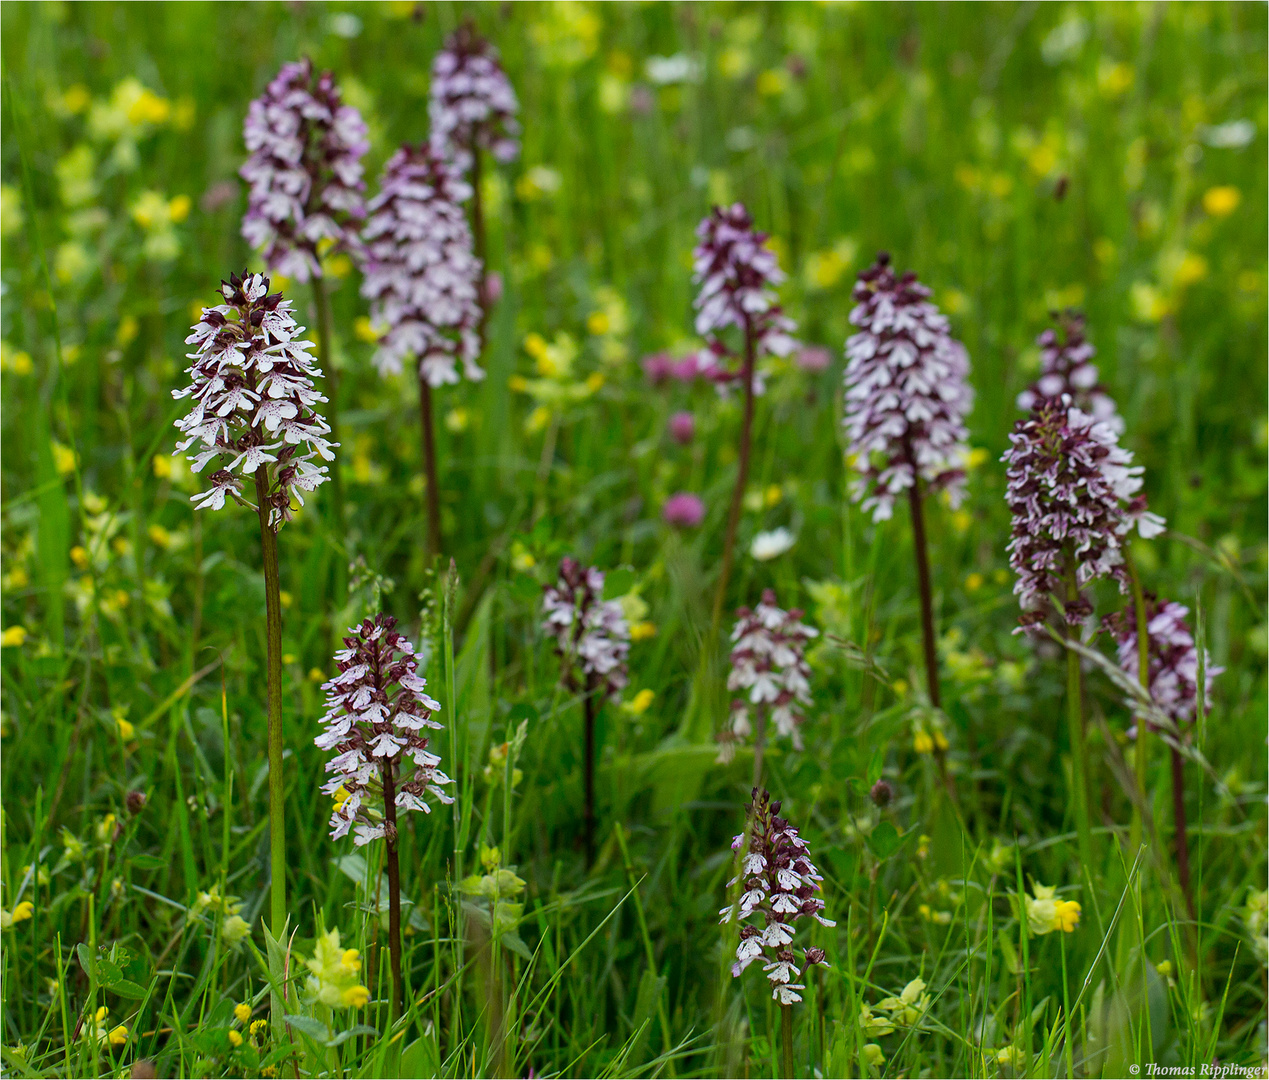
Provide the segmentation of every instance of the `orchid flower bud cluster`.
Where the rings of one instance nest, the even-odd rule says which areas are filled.
[[[242,477],[254,477],[262,466],[268,467],[265,498],[268,523],[275,531],[293,516],[292,500],[303,506],[303,495],[329,479],[326,466],[314,464],[315,459],[334,461],[333,444],[326,439],[331,430],[315,407],[328,399],[315,389],[314,380],[322,375],[309,351],[314,344],[301,338],[305,328],[297,326],[289,304],[280,293],[269,294],[269,278],[245,272],[242,277],[232,274],[220,287],[225,303],[203,309],[202,316],[185,341],[198,351],[189,354],[191,385],[173,392],[174,399],[193,398],[192,411],[174,424],[186,438],[176,444],[177,454],[199,443],[198,452],[188,455],[194,472],[201,472],[212,460],[228,461],[210,474],[211,489],[191,497],[196,508],[221,509],[227,497],[244,504]]]
[[[516,118],[519,107],[515,93],[500,63],[497,49],[482,37],[470,23],[464,23],[448,40],[433,62],[428,109],[433,149],[465,175],[473,166],[475,150],[486,149],[499,161],[508,163],[518,155],[520,126]]]
[[[785,279],[774,252],[765,245],[767,234],[754,229],[752,217],[739,201],[728,208],[716,207],[699,224],[696,232],[699,242],[693,253],[694,267],[693,281],[701,286],[694,305],[697,310],[694,329],[707,340],[697,362],[697,370],[723,387],[743,377],[743,370],[733,371],[719,363],[735,355],[718,335],[729,326],[736,326],[751,342],[755,362],[766,354],[786,357],[799,345],[791,335],[797,329],[793,321],[783,314],[773,288]],[[754,370],[754,394],[763,393],[764,385],[760,373]]]
[[[1043,622],[1048,597],[1062,597],[1067,625],[1078,625],[1092,610],[1083,598],[1065,598],[1067,559],[1073,560],[1076,586],[1081,588],[1100,577],[1113,577],[1127,591],[1122,546],[1134,526],[1145,539],[1157,535],[1164,527],[1164,519],[1148,511],[1141,491],[1143,467],[1132,465],[1133,454],[1119,446],[1114,428],[1083,413],[1066,398],[1041,400],[1026,420],[1019,420],[1010,436],[1011,447],[1001,459],[1008,465],[1006,500],[1013,515],[1012,538],[1008,546],[1010,562],[1018,577],[1014,592],[1020,599],[1023,627]]]
[[[1068,395],[1075,406],[1098,421],[1106,422],[1119,435],[1123,435],[1124,425],[1115,403],[1098,380],[1098,369],[1091,361],[1097,350],[1085,337],[1085,316],[1074,309],[1069,309],[1058,318],[1058,326],[1048,328],[1036,339],[1041,351],[1041,375],[1029,388],[1018,395],[1017,406],[1029,413],[1041,400]]]
[[[968,433],[964,420],[973,404],[973,391],[968,382],[969,360],[965,347],[951,336],[947,319],[929,299],[932,294],[910,271],[898,277],[883,251],[874,265],[861,274],[852,293],[857,304],[848,318],[860,330],[847,340],[843,424],[848,442],[847,453],[859,475],[852,485],[852,497],[873,513],[874,522],[890,519],[895,501],[921,479],[932,489],[945,489],[953,505],[958,505],[963,496]]]
[[[802,708],[811,704],[810,667],[804,656],[806,643],[818,635],[818,630],[801,622],[804,613],[800,609],[783,610],[778,607],[775,591],[766,589],[756,609],[739,608],[731,637],[733,642],[727,686],[729,691],[745,691],[744,696],[733,701],[731,709],[731,730],[722,734],[723,758],[731,757],[735,743],[752,734],[751,709],[767,709],[778,734],[790,738],[795,749],[803,748],[799,728],[803,721]]]
[[[395,811],[430,811],[427,794],[448,805],[454,801],[442,788],[453,781],[440,770],[440,757],[430,752],[426,729],[439,729],[443,726],[432,718],[441,705],[426,694],[426,680],[418,675],[413,645],[395,629],[396,619],[381,614],[350,629],[343,648],[335,656],[340,673],[322,686],[327,693],[327,714],[321,719],[326,729],[314,741],[318,748],[337,752],[324,768],[333,776],[321,789],[336,800],[330,823],[332,839],[344,837],[355,825],[354,842],[359,846],[385,836],[384,802],[385,778],[391,782]]]
[[[373,360],[382,374],[399,372],[406,356],[417,360],[420,377],[433,387],[459,382],[457,361],[461,359],[467,379],[481,380],[485,373],[476,363],[481,350],[479,288],[481,265],[473,252],[473,239],[462,205],[471,195],[471,189],[433,148],[402,146],[385,165],[379,192],[369,204],[370,217],[362,233],[367,255],[362,294],[371,300],[371,324],[386,327]]]
[[[1199,656],[1195,641],[1186,621],[1188,608],[1176,602],[1151,598],[1146,605],[1149,664],[1149,692],[1154,703],[1162,712],[1179,725],[1192,722],[1196,716],[1199,669]],[[1137,626],[1134,610],[1117,612],[1106,621],[1108,628],[1116,635],[1119,665],[1135,680],[1139,673]],[[1210,656],[1204,655],[1204,700],[1209,702],[1213,678],[1225,669],[1212,664]]]
[[[571,557],[561,560],[557,584],[546,587],[543,605],[544,616],[543,630],[555,637],[557,651],[563,664],[565,683],[575,690],[603,687],[606,697],[615,698],[628,682],[627,658],[630,645],[629,626],[619,601],[603,599],[604,573],[595,567],[585,568]],[[576,684],[574,665],[579,667],[584,678],[582,686]]]
[[[314,73],[310,59],[285,64],[261,97],[251,102],[244,124],[244,138],[249,156],[239,173],[250,186],[248,208],[242,223],[242,236],[263,255],[270,269],[301,282],[322,277],[319,246],[327,243],[357,251],[357,229],[365,214],[361,160],[369,149],[367,127],[357,109],[344,103],[331,72]]]
[[[823,949],[806,947],[801,968],[791,947],[798,919],[810,917],[830,928],[837,924],[823,916],[824,902],[819,896],[821,877],[810,859],[807,844],[789,822],[778,816],[782,803],[771,801],[769,792],[755,788],[747,809],[749,831],[733,838],[732,851],[744,850],[741,873],[727,885],[743,884],[739,901],[720,910],[722,924],[736,918],[742,925],[732,975],[737,978],[753,962],[761,957],[775,1000],[785,1006],[803,1000],[798,992],[806,987],[799,980],[812,965],[828,966]],[[746,921],[759,916],[763,919],[761,926]]]

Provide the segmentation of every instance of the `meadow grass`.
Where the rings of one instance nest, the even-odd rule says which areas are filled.
[[[718,927],[749,792],[752,753],[720,766],[713,737],[727,719],[722,647],[709,632],[741,410],[711,389],[648,385],[638,358],[692,345],[692,229],[713,203],[743,199],[791,275],[780,294],[804,341],[833,350],[826,373],[779,364],[758,407],[729,610],[771,588],[821,630],[803,752],[768,746],[765,781],[813,847],[835,927],[803,935],[828,953],[794,1018],[796,1075],[1125,1075],[1128,1064],[1266,1063],[1266,237],[1266,9],[1261,5],[95,5],[0,3],[3,36],[3,497],[2,960],[5,1075],[124,1076],[144,1058],[163,1075],[778,1075],[779,1014],[759,976],[729,977],[735,927]],[[435,393],[445,559],[427,565],[415,380],[375,374],[355,268],[333,265],[331,355],[338,370],[345,526],[323,488],[280,534],[289,939],[266,935],[269,889],[264,590],[255,517],[190,510],[199,482],[171,455],[188,328],[223,276],[259,262],[239,237],[243,112],[281,63],[305,54],[332,71],[371,127],[370,182],[400,141],[424,139],[430,58],[466,13],[497,45],[521,101],[522,157],[485,172],[489,264],[505,281],[482,359],[488,378]],[[1081,862],[1067,789],[1066,668],[1059,645],[1017,636],[1001,457],[1050,310],[1080,306],[1165,535],[1131,550],[1146,589],[1185,602],[1220,674],[1195,726],[1185,778],[1194,911],[1174,885],[1170,762],[1154,739],[1141,850],[1128,844],[1135,767],[1124,695],[1089,658],[1083,672],[1093,824],[1090,859]],[[841,353],[855,276],[882,248],[929,284],[972,358],[974,464],[962,508],[926,503],[953,805],[932,756],[913,745],[923,674],[919,599],[906,516],[876,525],[848,501],[840,424]],[[401,830],[407,1010],[390,1026],[382,853],[328,840],[318,720],[337,632],[381,606],[409,628],[447,729],[437,739],[457,802]],[[627,576],[657,633],[631,647],[629,689],[596,715],[597,857],[587,870],[582,844],[582,700],[566,691],[540,617],[542,587],[563,555]],[[334,927],[361,954],[372,1003],[354,1010],[305,1005],[302,958]],[[1019,898],[1040,883],[1083,905],[1076,930],[1031,937]],[[546,408],[522,387],[575,350],[566,386],[590,385],[567,408]],[[916,1019],[886,1034],[860,1020],[918,978]],[[699,530],[669,530],[659,512],[674,491],[699,493],[708,511]],[[746,554],[756,532],[781,526],[797,535],[791,551],[761,563]],[[677,447],[664,430],[673,409],[695,412],[696,438]],[[648,58],[679,56],[688,79],[654,85]],[[480,882],[512,867],[524,888],[506,896]],[[1099,616],[1129,603],[1111,587],[1095,591]],[[274,1022],[253,1040],[237,1004]],[[291,283],[286,291],[311,326],[311,294]],[[880,810],[867,793],[884,776],[896,797]]]

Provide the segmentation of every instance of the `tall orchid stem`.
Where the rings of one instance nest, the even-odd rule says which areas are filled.
[[[489,305],[487,293],[486,234],[483,210],[482,175],[482,163],[481,152],[473,132],[469,148],[471,156],[472,218],[473,250],[479,263],[478,296],[481,312],[479,334],[482,351],[484,344]]]
[[[269,768],[268,785],[268,808],[270,833],[271,909],[272,933],[280,940],[287,917],[286,892],[285,793],[283,763],[280,579],[276,533],[268,519],[269,474],[267,464],[262,464],[255,473],[255,479],[265,585],[267,644],[267,735]]]
[[[934,709],[941,709],[941,699],[934,623],[932,589],[924,515],[924,495],[919,477],[914,476],[914,482],[908,490],[913,532],[913,542],[921,607],[924,662],[928,697]],[[955,787],[947,769],[945,751],[936,747],[935,758],[941,779],[951,798],[955,801]]]
[[[782,1004],[781,1009],[782,1043],[782,1062],[783,1070],[782,1075],[787,1078],[794,1078],[793,1061],[793,1013],[791,1004]]]
[[[720,625],[728,586],[733,567],[735,542],[749,470],[754,409],[754,384],[755,348],[752,328],[746,323],[745,332],[745,354],[742,372],[745,395],[739,450],[738,471],[729,511],[724,542],[723,560],[713,609],[711,639],[716,640]]]
[[[1136,726],[1135,770],[1139,801],[1134,803],[1130,833],[1130,847],[1132,852],[1136,851],[1144,837],[1144,822],[1147,811],[1149,725],[1145,717],[1139,717]],[[1141,688],[1150,694],[1148,619],[1142,585],[1134,563],[1125,547],[1125,560],[1130,578],[1135,612],[1138,652],[1138,677]]]
[[[419,401],[422,462],[426,493],[427,526],[425,548],[425,553],[429,561],[441,554],[442,544],[440,496],[436,458],[431,388],[421,368],[419,374]]]
[[[761,787],[766,737],[767,713],[765,706],[760,706],[757,711],[755,726],[753,782],[752,786],[756,789]]]
[[[1196,915],[1190,887],[1189,856],[1187,830],[1187,821],[1184,798],[1185,794],[1184,781],[1184,760],[1179,750],[1175,747],[1171,747],[1171,766],[1174,822],[1174,838],[1178,880],[1192,918]]]
[[[1085,732],[1082,711],[1082,692],[1079,654],[1069,647],[1066,651],[1067,673],[1067,712],[1072,764],[1072,790],[1081,863],[1092,871],[1092,847],[1089,821]],[[1074,562],[1068,552],[1067,585],[1067,603],[1071,604],[1078,600],[1079,595]],[[1078,641],[1078,629],[1064,619],[1064,628],[1067,640]]]
[[[339,376],[334,364],[332,320],[329,296],[322,277],[314,276],[312,282],[318,337],[316,354],[327,385],[327,398],[326,420],[330,429],[330,442],[339,443]],[[331,463],[330,472],[332,485],[333,535],[341,539],[344,535],[345,501],[341,470],[338,461]],[[344,603],[346,592],[346,560],[338,554],[335,561],[334,603],[337,608]]]
[[[384,757],[382,763],[382,778],[384,803],[386,858],[386,867],[389,889],[389,942],[392,988],[392,999],[390,1013],[392,1021],[399,1019],[404,1012],[404,997],[402,977],[402,947],[400,925],[400,879],[395,799],[394,764],[390,757]]]
[[[588,685],[584,700],[584,804],[583,813],[584,845],[587,868],[593,864],[594,858],[595,813],[594,804],[595,712],[595,687]]]

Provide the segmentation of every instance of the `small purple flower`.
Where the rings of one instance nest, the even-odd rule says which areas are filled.
[[[475,381],[485,376],[479,365],[481,312],[478,295],[481,264],[473,253],[472,234],[461,204],[472,195],[470,186],[429,147],[401,147],[386,164],[378,193],[369,205],[370,215],[363,232],[367,255],[362,293],[372,301],[371,322],[387,326],[373,360],[382,373],[399,372],[407,356],[417,362],[419,373],[433,387],[459,382],[457,363],[461,359],[466,377]]]
[[[1095,420],[1107,423],[1119,434],[1123,434],[1124,422],[1117,412],[1115,403],[1098,380],[1098,369],[1091,361],[1097,350],[1085,337],[1085,316],[1074,309],[1069,309],[1059,317],[1057,328],[1048,328],[1036,339],[1041,351],[1042,374],[1029,388],[1018,395],[1017,404],[1019,408],[1029,412],[1040,400],[1068,395],[1075,406]]]
[[[969,360],[963,345],[950,336],[948,320],[929,299],[931,291],[910,272],[897,277],[884,251],[873,266],[861,274],[852,294],[857,303],[849,321],[861,330],[847,339],[843,425],[859,477],[852,486],[852,496],[879,521],[891,518],[894,501],[921,478],[933,489],[946,488],[954,506],[962,499],[968,432],[963,421],[972,406],[973,392],[968,382]]]
[[[1146,605],[1149,664],[1149,692],[1156,706],[1180,726],[1192,722],[1196,714],[1199,659],[1196,644],[1185,620],[1189,609],[1179,603],[1150,598]],[[1119,665],[1135,680],[1139,674],[1139,662],[1136,614],[1131,607],[1105,620],[1117,639]],[[1211,663],[1210,656],[1205,656],[1205,702],[1210,703],[1213,678],[1225,670]]]
[[[629,628],[620,601],[603,599],[604,573],[596,568],[584,568],[574,559],[566,558],[561,561],[557,583],[545,588],[543,630],[555,637],[565,683],[573,690],[602,688],[607,696],[614,699],[629,681],[626,663],[630,642]],[[577,685],[575,665],[584,676],[583,685]]]
[[[677,528],[697,528],[704,519],[705,508],[701,499],[695,494],[680,492],[670,497],[663,506],[662,517],[667,524]]]
[[[322,276],[317,246],[325,240],[355,252],[358,248],[357,228],[364,215],[361,159],[369,148],[366,125],[357,109],[343,103],[333,75],[326,71],[315,77],[310,59],[285,64],[261,97],[251,102],[244,124],[244,139],[250,155],[239,174],[250,185],[248,208],[242,223],[242,235],[254,249],[261,251],[270,269],[301,282]]]
[[[751,734],[750,708],[767,709],[778,734],[790,738],[795,749],[803,748],[799,727],[804,720],[803,707],[811,704],[810,667],[805,658],[806,644],[820,632],[801,622],[804,613],[800,609],[783,610],[778,607],[775,591],[766,589],[756,609],[739,608],[731,637],[733,643],[727,687],[729,691],[746,691],[745,696],[732,702],[729,732],[721,739],[724,758],[734,751],[734,744]]]
[[[819,374],[828,369],[832,362],[832,354],[830,350],[821,346],[804,346],[795,353],[795,363],[802,370],[811,374]]]
[[[340,673],[322,686],[327,693],[325,729],[314,741],[318,748],[336,753],[325,768],[332,776],[321,789],[336,800],[330,823],[333,839],[344,837],[355,825],[354,843],[359,846],[385,836],[384,798],[387,785],[391,786],[394,810],[431,812],[426,795],[448,805],[454,799],[441,789],[452,782],[439,768],[441,758],[430,752],[426,730],[443,727],[431,717],[441,706],[426,694],[426,680],[418,675],[413,645],[395,629],[396,619],[379,614],[351,629],[335,659]]]
[[[765,244],[768,235],[754,229],[752,218],[741,202],[727,208],[715,207],[697,228],[698,245],[694,250],[694,281],[701,285],[696,301],[696,332],[706,338],[706,345],[697,362],[696,369],[723,387],[743,377],[743,371],[734,371],[728,361],[738,359],[718,335],[729,326],[736,326],[752,345],[755,362],[764,355],[788,356],[798,345],[791,335],[796,325],[783,314],[772,287],[785,280],[774,253]],[[761,392],[762,378],[755,372],[754,393]]]
[[[681,445],[687,445],[693,440],[695,433],[695,424],[694,415],[687,411],[679,411],[672,415],[668,423],[668,429],[673,440]]]
[[[334,461],[333,444],[326,439],[331,430],[315,407],[327,400],[313,385],[322,374],[310,353],[313,343],[300,338],[305,329],[297,325],[281,293],[268,294],[269,278],[245,272],[220,284],[224,303],[204,309],[186,342],[197,349],[189,354],[191,385],[172,392],[175,399],[193,398],[191,412],[174,424],[186,438],[176,444],[177,454],[201,443],[189,458],[196,473],[215,460],[221,466],[210,474],[212,489],[192,497],[195,507],[221,509],[227,497],[250,506],[242,496],[244,478],[254,480],[258,470],[265,467],[267,521],[275,531],[293,516],[292,500],[303,506],[303,495],[329,479],[326,466],[314,464],[315,460]]]
[[[433,61],[428,110],[433,148],[444,158],[453,162],[463,176],[471,169],[476,149],[488,150],[498,161],[509,162],[518,155],[520,126],[515,117],[519,107],[515,93],[500,64],[498,51],[480,35],[471,22],[466,22],[451,35]]]
[[[1109,425],[1089,417],[1064,399],[1042,399],[1027,419],[1018,421],[1010,437],[1011,447],[1001,459],[1008,465],[1006,500],[1013,515],[1012,538],[1008,546],[1010,562],[1018,576],[1014,591],[1019,597],[1024,627],[1043,621],[1048,598],[1065,596],[1064,574],[1073,560],[1078,588],[1104,575],[1117,579],[1123,592],[1127,583],[1121,548],[1133,526],[1147,539],[1164,529],[1163,519],[1147,511],[1141,491],[1143,468],[1132,464],[1132,454],[1118,445],[1117,435]],[[1087,600],[1064,601],[1067,623],[1077,626],[1092,609]]]
[[[806,987],[798,981],[814,965],[828,966],[822,949],[806,948],[801,968],[792,949],[797,920],[808,916],[830,928],[837,924],[823,916],[824,902],[819,896],[822,879],[809,856],[808,846],[791,824],[779,816],[781,802],[772,802],[767,791],[754,788],[752,802],[746,807],[748,818],[748,844],[745,832],[733,838],[732,849],[739,852],[744,847],[740,872],[727,886],[742,885],[739,901],[720,910],[720,924],[735,919],[742,924],[732,975],[738,978],[751,963],[760,959],[771,986],[773,999],[786,1006],[803,1000],[798,992]],[[760,915],[762,920],[759,926],[747,921]]]
[[[672,377],[675,362],[669,354],[664,352],[658,352],[644,357],[641,364],[646,377],[653,386],[661,386]]]

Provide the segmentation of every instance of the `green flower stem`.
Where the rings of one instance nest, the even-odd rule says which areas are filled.
[[[1088,804],[1085,732],[1082,711],[1082,692],[1079,656],[1074,649],[1066,649],[1067,673],[1067,709],[1072,765],[1072,791],[1081,864],[1088,868],[1092,867],[1092,848]],[[1067,583],[1067,602],[1074,602],[1079,596],[1073,559],[1068,558]],[[1065,632],[1068,640],[1078,640],[1078,630],[1064,622]]]
[[[339,375],[334,362],[332,319],[329,297],[323,277],[313,277],[312,284],[318,336],[316,356],[326,382],[328,400],[326,404],[325,417],[330,429],[329,439],[333,445],[339,443]],[[332,534],[341,544],[344,536],[345,498],[341,470],[337,459],[329,465],[332,488],[333,525]],[[336,552],[334,575],[334,608],[340,608],[346,600],[347,580],[346,558]]]
[[[782,1048],[782,1077],[791,1078],[795,1076],[793,1064],[793,1008],[791,1004],[783,1004],[781,1008]]]
[[[738,470],[726,527],[722,565],[713,609],[711,639],[711,650],[719,632],[727,589],[734,564],[734,546],[748,478],[754,409],[754,381],[755,353],[753,331],[746,325],[745,332],[745,355],[742,369],[745,397],[739,448]]]
[[[425,554],[429,562],[441,554],[442,542],[440,497],[435,445],[432,402],[430,386],[420,370],[419,381],[420,432],[427,519]]]
[[[389,890],[389,942],[392,988],[390,1016],[393,1023],[400,1018],[404,1011],[404,996],[402,974],[402,949],[400,919],[400,879],[395,799],[394,767],[390,758],[384,757],[382,767],[385,827],[386,867]]]
[[[932,590],[923,507],[924,496],[919,477],[914,477],[914,482],[908,490],[913,532],[914,551],[921,605],[923,648],[927,688],[930,704],[936,709],[941,709],[941,699],[933,613]],[[956,802],[955,787],[946,766],[946,752],[936,745],[935,758],[941,780],[954,804]],[[909,458],[913,457],[909,449]]]
[[[285,796],[283,760],[280,584],[276,532],[269,523],[267,505],[269,481],[267,464],[262,464],[255,473],[257,509],[261,532],[262,558],[265,582],[267,633],[267,696],[269,777],[268,783],[271,883],[271,919],[273,935],[280,940],[287,918],[286,891]]]
[[[593,866],[594,858],[595,813],[594,800],[595,716],[596,710],[595,701],[596,687],[588,685],[584,700],[584,806],[583,811],[584,845],[587,867]]]
[[[1148,779],[1147,774],[1149,738],[1149,726],[1143,717],[1139,717],[1136,726],[1135,772],[1140,802],[1134,802],[1130,832],[1130,848],[1134,854],[1144,837],[1144,823],[1148,798]],[[1148,621],[1142,585],[1138,573],[1129,553],[1125,547],[1125,560],[1130,579],[1135,613],[1138,649],[1138,675],[1140,686],[1149,693],[1149,654]]]
[[[758,707],[755,721],[754,744],[753,788],[760,788],[761,786],[766,736],[767,716],[766,705]]]

